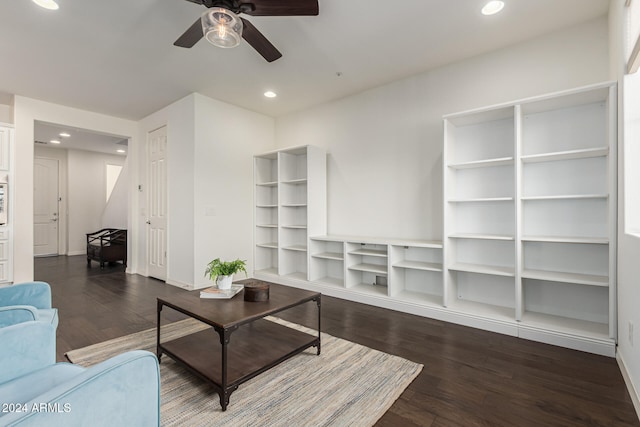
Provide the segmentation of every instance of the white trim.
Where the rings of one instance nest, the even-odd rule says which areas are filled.
[[[86,250],[81,250],[77,251],[68,251],[66,254],[66,256],[73,256],[82,255],[86,255]]]
[[[633,404],[637,414],[640,419],[640,395],[635,387],[627,370],[624,361],[622,354],[619,352],[617,352],[616,357],[619,367],[631,398]]]
[[[187,283],[176,280],[171,279],[167,279],[164,283],[177,287],[187,290],[194,290],[195,286],[192,284]]]
[[[500,320],[480,315],[462,312],[438,305],[421,304],[398,300],[382,295],[376,295],[365,293],[342,287],[321,284],[317,282],[301,280],[272,274],[255,272],[255,278],[318,292],[330,296],[416,315],[474,328],[512,336],[534,341],[611,357],[615,357],[616,348],[614,339],[597,339],[524,325],[515,320]]]

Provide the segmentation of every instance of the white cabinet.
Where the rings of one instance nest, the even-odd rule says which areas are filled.
[[[6,171],[10,170],[10,145],[12,145],[13,137],[13,127],[6,125],[0,124],[0,171]]]
[[[301,146],[258,155],[254,157],[255,202],[255,273],[295,278],[304,280],[308,280],[308,234],[326,233],[326,154],[321,148],[310,146]]]
[[[444,153],[445,241],[444,303],[448,308],[498,321],[517,320],[518,334],[523,337],[606,354],[613,354],[616,336],[615,297],[615,223],[616,219],[615,88],[614,84],[603,84],[480,110],[446,116]]]
[[[0,182],[4,183],[0,197],[0,207],[3,211],[2,217],[3,221],[6,219],[6,223],[0,224],[0,284],[7,284],[13,282],[13,203],[14,196],[13,187],[13,167],[11,153],[13,142],[13,125],[0,124]]]

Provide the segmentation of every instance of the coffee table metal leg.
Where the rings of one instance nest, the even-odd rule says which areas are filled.
[[[161,312],[163,305],[162,303],[158,301],[157,304],[157,355],[158,361],[160,364],[161,360],[162,352],[160,345],[160,339],[161,317]]]
[[[226,411],[230,398],[231,393],[237,389],[237,386],[232,387],[228,387],[228,379],[227,375],[228,367],[228,363],[227,348],[230,340],[231,333],[235,331],[238,327],[237,326],[226,329],[216,329],[220,337],[220,342],[222,346],[222,380],[220,398],[220,404],[222,408],[222,411]]]
[[[318,340],[317,351],[317,355],[321,355],[321,296],[320,294],[316,300],[316,301],[318,309]]]

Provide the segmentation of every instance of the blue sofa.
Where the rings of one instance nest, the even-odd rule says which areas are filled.
[[[42,282],[27,282],[0,288],[0,328],[18,323],[29,321],[40,321],[51,324],[55,329],[58,324],[58,314],[57,309],[52,308],[51,295],[51,290],[49,284]]]
[[[0,426],[32,426],[69,427],[134,426],[139,427],[160,426],[160,383],[158,361],[153,353],[140,350],[124,353],[88,368],[68,363],[55,363],[55,328],[51,323],[30,321],[0,328]]]

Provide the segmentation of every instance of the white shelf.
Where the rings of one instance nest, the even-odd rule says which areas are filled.
[[[469,239],[488,240],[511,241],[515,240],[514,236],[503,235],[487,234],[465,233],[456,233],[448,236],[454,239]]]
[[[522,273],[522,278],[548,281],[579,284],[583,285],[609,287],[609,279],[605,276],[592,275],[575,273],[569,273],[524,269]]]
[[[385,265],[379,265],[373,264],[364,263],[360,264],[353,265],[348,267],[349,270],[361,271],[384,275],[387,275],[387,270]]]
[[[296,185],[307,184],[307,179],[305,178],[300,178],[298,179],[284,180],[280,182],[284,184],[292,184]]]
[[[573,150],[565,151],[521,156],[522,162],[527,163],[543,162],[589,158],[608,156],[609,152],[608,147],[601,147],[599,148],[594,148]]]
[[[297,280],[302,280],[306,281],[307,280],[307,276],[306,273],[302,272],[294,272],[289,274],[283,275],[283,277],[289,278]]]
[[[575,319],[541,313],[526,311],[523,316],[521,323],[524,326],[533,327],[565,333],[583,336],[596,339],[609,339],[609,329],[607,324]]]
[[[327,252],[323,252],[323,253],[312,254],[312,257],[316,258],[332,260],[341,261],[345,260],[344,259],[342,253]]]
[[[260,274],[278,275],[278,271],[277,268],[265,268],[267,269],[256,270],[255,273]]]
[[[335,286],[340,287],[344,287],[344,280],[340,278],[328,277],[323,277],[313,281],[315,282],[327,285]]]
[[[581,195],[578,194],[574,195],[559,195],[537,196],[533,196],[521,197],[521,200],[526,201],[549,200],[565,200],[588,199],[608,199],[608,194],[583,194]]]
[[[356,249],[358,250],[350,251],[349,254],[376,257],[382,257],[386,258],[387,256],[387,252],[382,250],[366,249]]]
[[[511,267],[492,266],[475,264],[463,263],[456,263],[449,267],[449,270],[464,272],[477,273],[481,274],[502,276],[509,277],[515,277],[515,269]]]
[[[503,157],[501,158],[489,159],[457,163],[447,165],[453,169],[468,169],[473,168],[492,167],[508,165],[514,165],[514,157]]]
[[[326,233],[326,151],[318,147],[305,145],[297,147],[286,148],[254,156],[255,210],[254,241],[259,242],[254,249],[254,266],[257,273],[267,268],[274,269],[273,273],[283,278],[307,281],[309,275],[315,273],[315,276],[336,275],[333,271],[311,272],[308,254],[309,249],[319,252],[330,250],[307,247],[309,233],[319,234]]]
[[[306,252],[307,251],[307,247],[303,245],[290,245],[292,246],[287,246],[282,248],[282,249],[292,251]]]
[[[537,242],[560,243],[589,244],[609,244],[609,239],[601,237],[578,237],[556,236],[524,236],[520,239],[525,242]]]
[[[349,289],[358,292],[381,296],[387,296],[387,287],[381,286],[376,286],[372,284],[361,283],[352,286],[347,289]]]
[[[394,238],[373,238],[364,236],[342,235],[325,235],[323,236],[311,236],[310,238],[314,240],[332,242],[342,242],[372,244],[415,247],[430,248],[443,248],[443,241],[427,240],[396,239]]]
[[[427,271],[442,272],[442,264],[417,261],[404,260],[397,263],[393,265],[393,267],[418,270]]]
[[[393,295],[394,299],[415,303],[416,302],[426,305],[430,306],[441,307],[443,299],[441,295],[436,295],[420,292],[403,290]]]
[[[255,245],[258,247],[273,249],[277,249],[278,247],[278,243],[276,242],[270,242],[266,243],[260,243]]]
[[[461,312],[468,314],[509,322],[515,322],[515,310],[514,308],[499,306],[466,300],[456,299],[455,301],[451,302],[449,308],[452,310]]]
[[[447,201],[450,203],[468,203],[491,202],[503,202],[514,201],[514,197],[492,197],[490,198],[471,198],[455,199],[451,199]]]

